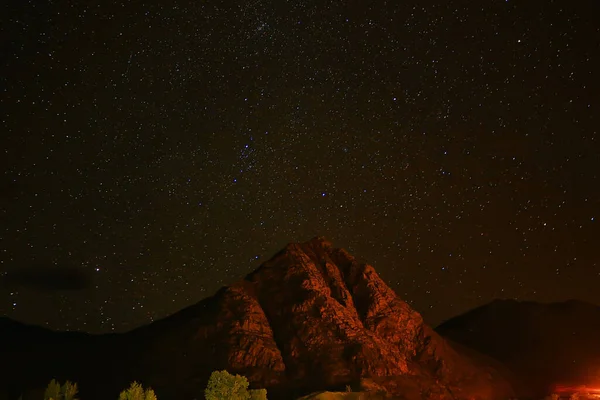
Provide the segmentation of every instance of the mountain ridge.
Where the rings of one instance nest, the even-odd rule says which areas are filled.
[[[497,300],[467,312],[443,323],[436,327],[436,331],[444,337],[493,358],[507,366],[518,379],[514,383],[515,389],[519,392],[532,397],[540,397],[550,392],[558,385],[574,386],[589,385],[597,386],[600,381],[600,351],[597,345],[600,334],[600,307],[589,302],[573,299],[560,302],[545,303],[510,300]]]
[[[201,395],[211,371],[223,369],[246,376],[254,387],[266,387],[271,399],[295,397],[318,390],[341,389],[348,385],[358,389],[374,385],[392,396],[419,399],[505,398],[513,392],[510,385],[496,366],[471,352],[469,355],[447,342],[423,321],[422,317],[385,284],[371,265],[360,262],[343,249],[335,248],[332,243],[320,236],[303,243],[291,243],[242,279],[217,291],[214,295],[165,318],[122,334],[100,335],[38,331],[30,337],[19,338],[0,331],[6,362],[15,368],[0,375],[0,384],[13,396],[23,388],[41,388],[52,378],[69,379],[80,383],[83,398],[89,400],[114,395],[131,381],[136,380],[153,387],[161,399],[195,398]],[[57,360],[56,365],[34,364],[38,359]],[[111,382],[102,388],[98,381]]]

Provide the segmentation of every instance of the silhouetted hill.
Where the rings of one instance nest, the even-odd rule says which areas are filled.
[[[339,390],[348,384],[357,389],[374,388],[385,389],[389,394],[409,399],[504,399],[512,394],[512,390],[496,362],[445,340],[424,323],[420,315],[399,298],[382,280],[370,265],[359,262],[344,250],[335,248],[321,237],[304,243],[291,244],[242,280],[220,290],[216,294],[169,317],[124,334],[112,335],[91,335],[79,333],[57,333],[3,319],[0,325],[0,340],[4,367],[0,382],[14,399],[24,389],[42,389],[51,378],[80,382],[82,400],[117,398],[118,392],[134,380],[153,387],[161,400],[201,398],[211,371],[223,369],[247,376],[253,387],[267,387],[270,399],[291,398],[319,390]]]
[[[436,331],[446,338],[464,345],[495,358],[503,363],[519,378],[517,388],[523,395],[538,395],[549,390],[556,384],[591,384],[597,386],[600,379],[600,307],[577,300],[547,304],[509,300],[497,300],[452,319],[437,327]]]

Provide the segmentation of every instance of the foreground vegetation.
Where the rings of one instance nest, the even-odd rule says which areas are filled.
[[[220,371],[214,371],[211,375],[204,391],[204,398],[207,400],[267,400],[267,389],[248,389],[249,383],[246,377],[238,375],[233,375],[225,370]],[[78,388],[77,384],[67,380],[63,385],[53,379],[48,385],[44,393],[44,400],[77,400]],[[144,388],[140,383],[133,381],[130,386],[119,394],[118,400],[158,400],[152,388]],[[304,397],[303,399],[319,400],[346,399],[355,398],[346,395],[355,395],[362,399],[362,393],[352,393],[351,387],[347,386],[346,393],[332,393],[328,392],[316,393]],[[579,393],[573,393],[568,400],[582,400],[588,397]],[[559,394],[551,394],[543,400],[559,400]]]
[[[266,389],[248,390],[249,383],[247,378],[239,375],[232,375],[224,370],[222,371],[216,371],[212,373],[205,390],[205,400],[220,400],[224,399],[239,400],[267,400],[267,393]]]
[[[267,393],[266,389],[260,389],[252,390],[248,389],[249,383],[246,377],[238,375],[233,375],[224,370],[213,372],[210,377],[206,388],[204,394],[206,400],[267,400]],[[67,381],[62,385],[54,379],[48,385],[44,393],[44,400],[77,400],[78,389],[77,384]],[[129,387],[121,392],[118,400],[158,400],[152,388],[144,388],[139,382],[133,382]]]

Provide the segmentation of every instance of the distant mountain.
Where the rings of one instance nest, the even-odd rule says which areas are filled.
[[[320,390],[339,390],[350,384],[356,390],[383,389],[390,395],[406,399],[505,399],[514,393],[498,363],[463,346],[446,341],[424,323],[420,315],[399,298],[381,279],[370,265],[359,262],[344,250],[335,248],[321,237],[301,244],[291,244],[242,280],[218,291],[215,295],[164,319],[124,334],[94,335],[75,333],[58,333],[4,319],[0,321],[0,350],[3,364],[0,385],[11,400],[27,389],[40,392],[51,378],[69,379],[80,383],[82,400],[117,398],[118,392],[135,379],[154,388],[160,400],[203,398],[203,390],[211,371],[222,369],[245,375],[254,387],[267,387],[270,399],[289,399]]]
[[[580,385],[600,387],[600,307],[576,300],[547,304],[509,300],[498,300],[451,319],[437,327],[436,331],[446,338],[469,347],[494,358],[505,364],[514,374],[517,379],[516,388],[523,396],[536,396],[552,390],[557,385],[569,387]]]

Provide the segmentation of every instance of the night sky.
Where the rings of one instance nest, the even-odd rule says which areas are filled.
[[[96,332],[125,331],[170,314],[200,300],[249,273],[286,244],[321,235],[373,265],[383,278],[432,325],[496,298],[552,301],[575,298],[600,303],[600,3],[596,0],[556,1],[446,1],[434,7],[427,2],[290,0],[206,1],[7,1],[0,12],[0,164],[0,315],[57,329]]]

